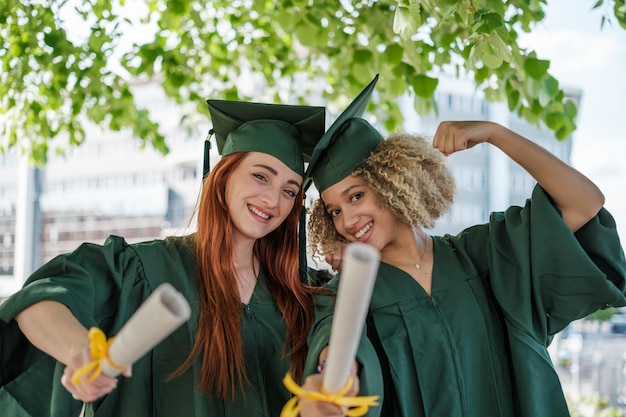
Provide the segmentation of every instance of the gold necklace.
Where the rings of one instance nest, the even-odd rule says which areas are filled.
[[[424,236],[423,241],[423,251],[421,256],[417,263],[414,264],[415,268],[419,270],[421,267],[420,263],[425,255],[426,250],[427,246],[427,241],[426,236]],[[417,233],[414,229],[414,234],[416,242],[417,244]]]

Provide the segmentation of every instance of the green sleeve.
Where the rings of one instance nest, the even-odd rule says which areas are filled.
[[[522,329],[544,345],[549,344],[552,335],[560,331],[571,322],[584,317],[601,308],[626,305],[624,278],[626,274],[626,264],[613,219],[609,213],[604,209],[574,235],[563,221],[558,210],[541,187],[537,186],[532,197],[523,208],[513,207],[504,212],[493,214],[489,224],[489,244],[491,285],[507,319],[514,328]]]
[[[111,337],[149,294],[151,290],[143,276],[143,269],[139,258],[131,247],[121,238],[111,237],[102,245],[84,244],[72,253],[56,257],[29,277],[22,289],[5,301],[0,307],[0,410],[11,410],[10,414],[17,416],[58,416],[79,415],[82,403],[73,399],[69,393],[60,383],[64,365],[32,346],[21,332],[13,319],[19,312],[40,301],[53,300],[66,305],[86,328],[97,326]]]
[[[106,330],[112,318],[120,308],[120,300],[142,274],[142,266],[134,251],[122,238],[111,237],[102,245],[87,243],[83,244],[72,253],[58,256],[40,268],[28,278],[22,289],[4,302],[0,309],[0,319],[7,322],[13,319],[18,313],[31,305],[44,300],[52,300],[66,305],[85,327],[97,326]]]
[[[326,270],[319,270],[311,268],[307,268],[308,284],[312,286],[322,286],[328,283],[334,276],[332,273]]]
[[[167,246],[160,240],[140,246],[155,249],[159,256],[153,256],[152,261],[159,273],[154,273],[155,278],[148,278],[137,247],[126,243],[122,238],[112,236],[102,245],[87,243],[80,246],[74,252],[56,257],[30,276],[22,289],[5,301],[0,307],[0,354],[1,364],[0,409],[16,410],[14,416],[29,415],[47,417],[77,415],[82,404],[72,398],[69,393],[60,383],[64,365],[32,346],[21,332],[13,319],[20,311],[40,301],[51,300],[64,304],[70,309],[82,325],[88,328],[95,326],[103,330],[108,337],[114,336],[149,295],[163,277],[170,275],[174,264],[163,249]],[[141,375],[150,373],[150,357],[137,363],[133,368],[133,378],[123,381],[123,385],[135,384],[144,380]],[[152,393],[144,387],[135,391],[143,394],[135,397],[135,403],[144,404]],[[124,390],[118,389],[113,396],[121,396]],[[178,258],[175,249],[170,256]]]

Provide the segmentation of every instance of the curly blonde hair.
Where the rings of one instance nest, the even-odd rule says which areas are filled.
[[[396,217],[414,227],[420,226],[431,229],[437,220],[449,210],[453,202],[455,190],[455,182],[442,154],[431,145],[431,141],[427,137],[405,133],[392,133],[387,139],[381,142],[365,161],[351,172],[351,176],[361,176],[375,193],[380,204],[391,209]],[[332,218],[328,213],[321,198],[316,200],[313,206],[308,224],[310,243],[313,255],[320,258],[334,249],[335,242],[346,242],[334,226]]]

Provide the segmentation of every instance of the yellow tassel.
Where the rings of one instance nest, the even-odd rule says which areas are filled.
[[[328,402],[341,407],[350,407],[345,413],[346,416],[355,417],[359,417],[365,415],[371,406],[375,406],[379,405],[377,401],[380,396],[345,397],[345,395],[350,389],[354,379],[350,376],[345,387],[335,394],[329,394],[305,390],[298,385],[288,373],[283,380],[285,387],[295,396],[286,403],[281,412],[280,417],[297,417],[300,410],[303,404],[298,402],[303,398],[305,402],[318,401]]]
[[[91,343],[90,348],[92,357],[92,361],[78,369],[72,376],[72,383],[75,385],[80,385],[85,382],[82,378],[88,375],[87,382],[91,382],[97,378],[102,372],[100,360],[104,359],[114,368],[121,370],[126,368],[113,362],[109,357],[108,350],[114,339],[115,338],[106,339],[106,335],[99,329],[93,326],[88,333],[88,337]]]

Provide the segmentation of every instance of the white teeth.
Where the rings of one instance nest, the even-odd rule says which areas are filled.
[[[261,212],[257,209],[253,207],[248,208],[254,213],[260,217],[267,220],[271,217],[270,216],[266,214]]]
[[[371,223],[368,223],[368,224],[356,233],[355,236],[358,239],[362,237],[365,233],[371,229]]]

